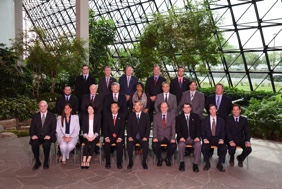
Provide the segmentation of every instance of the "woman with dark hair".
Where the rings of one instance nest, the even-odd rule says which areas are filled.
[[[77,115],[71,115],[72,111],[72,106],[69,103],[65,104],[64,109],[61,116],[58,116],[57,121],[56,133],[57,137],[57,142],[60,148],[60,150],[62,154],[62,165],[66,165],[66,160],[69,159],[69,154],[75,147],[78,141],[79,137],[79,129],[80,131],[79,119]]]
[[[148,113],[148,112],[150,105],[150,100],[147,94],[145,94],[144,89],[144,85],[140,82],[139,81],[136,85],[136,92],[133,94],[132,99],[132,106],[135,102],[140,101],[143,106],[142,112],[143,111],[144,113]],[[134,112],[133,108],[132,111]]]
[[[83,168],[88,169],[90,165],[91,159],[93,155],[95,148],[96,145],[99,141],[100,135],[101,120],[101,116],[98,114],[93,115],[95,111],[93,105],[92,107],[92,103],[87,106],[87,110],[88,114],[87,115],[83,115],[82,120],[82,121],[83,141],[85,145],[83,151],[83,157],[81,165],[82,170]]]

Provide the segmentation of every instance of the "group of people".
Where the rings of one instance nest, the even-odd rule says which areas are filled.
[[[185,168],[184,158],[187,145],[193,147],[194,159],[192,168],[194,172],[199,172],[198,163],[202,152],[204,159],[204,170],[210,170],[210,158],[213,154],[213,146],[217,146],[219,159],[217,165],[219,171],[224,172],[225,157],[228,151],[230,156],[229,165],[234,166],[236,146],[240,146],[243,150],[241,154],[237,156],[238,166],[243,168],[243,160],[251,153],[250,132],[247,119],[241,115],[241,106],[232,104],[231,98],[224,94],[224,86],[220,83],[215,86],[215,94],[205,98],[204,94],[197,90],[197,83],[184,77],[184,68],[178,67],[177,76],[169,83],[160,74],[160,66],[154,66],[153,75],[147,79],[145,87],[133,74],[133,68],[127,65],[124,75],[119,78],[119,82],[111,76],[111,69],[108,65],[104,69],[104,77],[100,78],[97,86],[93,77],[89,75],[89,67],[85,64],[82,68],[82,75],[76,78],[75,85],[75,96],[70,86],[64,87],[64,94],[57,99],[56,106],[58,117],[47,111],[48,105],[46,101],[40,101],[39,106],[40,111],[33,116],[30,128],[31,144],[35,159],[34,170],[38,169],[41,165],[39,158],[39,147],[42,143],[44,150],[44,163],[43,168],[49,169],[48,161],[51,143],[57,141],[61,152],[62,165],[65,165],[70,153],[75,147],[79,139],[80,131],[82,135],[81,141],[85,144],[81,166],[82,169],[88,169],[97,144],[102,133],[104,139],[103,146],[106,161],[105,168],[111,168],[111,160],[110,156],[112,143],[116,145],[117,154],[117,168],[122,170],[123,149],[126,144],[129,158],[128,169],[133,169],[133,150],[137,143],[141,147],[143,155],[142,168],[148,169],[147,160],[150,138],[152,138],[152,148],[156,157],[157,166],[161,166],[164,160],[167,166],[171,166],[173,155],[178,146],[180,164],[178,169],[183,172]],[[166,156],[162,157],[163,145],[166,150]],[[153,123],[153,135],[150,137],[151,123]],[[203,116],[204,108],[209,116]]]

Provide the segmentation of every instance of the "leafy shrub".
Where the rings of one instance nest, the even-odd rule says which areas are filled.
[[[13,129],[15,130],[8,130],[8,132],[11,132],[15,134],[19,137],[24,137],[29,136],[29,130],[19,130]]]

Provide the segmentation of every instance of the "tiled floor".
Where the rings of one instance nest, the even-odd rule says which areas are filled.
[[[249,158],[249,169],[246,168],[246,164],[244,161],[244,168],[239,168],[235,160],[235,167],[229,167],[227,162],[225,165],[226,172],[222,173],[216,169],[216,163],[217,159],[215,151],[211,161],[211,168],[208,172],[203,170],[203,165],[200,165],[200,173],[193,173],[191,165],[191,157],[186,157],[186,171],[182,172],[178,171],[178,162],[176,159],[174,167],[166,167],[165,163],[161,168],[152,164],[152,152],[150,152],[148,163],[149,169],[143,171],[139,155],[135,157],[135,163],[132,170],[126,170],[127,162],[126,160],[121,171],[117,169],[115,163],[115,158],[112,158],[112,169],[105,169],[103,165],[99,165],[99,160],[96,156],[90,168],[87,170],[80,169],[79,162],[79,155],[72,156],[78,161],[75,165],[71,160],[66,166],[62,166],[53,162],[50,166],[49,170],[45,170],[40,167],[39,170],[33,171],[30,163],[31,157],[31,150],[28,144],[28,137],[22,138],[0,139],[0,188],[19,188],[23,189],[42,188],[72,188],[76,189],[81,188],[118,188],[122,189],[129,188],[145,188],[143,189],[158,188],[164,189],[168,188],[183,189],[189,188],[198,189],[236,189],[260,189],[272,188],[277,189],[282,187],[282,143],[255,139],[252,140],[253,151]]]

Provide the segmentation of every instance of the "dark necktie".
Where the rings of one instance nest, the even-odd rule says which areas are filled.
[[[186,119],[188,131],[188,137],[190,137],[190,133],[189,122],[189,116],[186,116]]]
[[[154,77],[154,86],[156,86],[157,82],[157,77]]]
[[[183,80],[179,79],[179,86],[181,89],[182,85],[182,81]]]
[[[216,126],[215,119],[213,117],[212,126],[212,130],[211,128],[212,134],[212,136],[215,136],[216,132]]]
[[[94,95],[91,95],[91,102],[93,105],[94,101]]]
[[[165,94],[165,98],[164,101],[167,102],[168,101],[167,94]]]
[[[236,122],[236,126],[238,129],[239,121],[239,120],[237,116],[235,122]]]
[[[137,126],[137,130],[136,139],[139,140],[140,139],[139,128],[140,114],[137,114],[137,124],[138,122]]]
[[[43,114],[41,119],[42,123],[42,128],[45,122],[45,114]]]
[[[163,115],[162,122],[164,128],[166,128],[166,120],[165,115]]]
[[[87,79],[86,74],[84,77],[84,81],[88,80]]]

